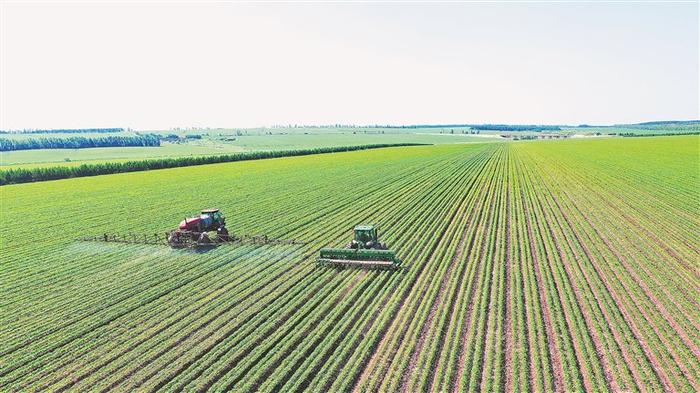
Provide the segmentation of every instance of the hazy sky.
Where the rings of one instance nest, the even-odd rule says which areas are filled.
[[[10,2],[1,0],[0,129],[99,127],[165,128],[190,126],[237,127],[282,124],[329,124],[497,123],[597,124],[699,118],[699,2],[640,2],[428,3],[236,4],[221,2],[85,3]]]

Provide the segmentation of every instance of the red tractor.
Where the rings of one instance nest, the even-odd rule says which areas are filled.
[[[229,240],[229,233],[225,226],[225,218],[218,209],[207,209],[201,211],[200,215],[190,218],[186,218],[180,222],[178,229],[171,231],[168,235],[168,242],[172,247],[177,248],[195,246],[203,246],[223,242]],[[208,232],[216,231],[216,237],[212,238]]]

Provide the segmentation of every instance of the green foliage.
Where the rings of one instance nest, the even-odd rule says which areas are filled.
[[[162,142],[160,147],[117,147],[82,149],[53,149],[0,152],[0,169],[39,167],[62,165],[65,158],[70,158],[71,166],[109,161],[120,161],[210,155],[230,154],[242,152],[278,150],[294,150],[324,147],[408,143],[428,144],[449,143],[481,143],[498,140],[497,136],[493,138],[475,137],[465,134],[440,134],[438,130],[430,129],[400,130],[384,133],[385,130],[364,130],[360,133],[354,134],[350,131],[318,129],[258,129],[246,131],[237,137],[234,130],[223,130],[216,132],[201,130],[202,139],[186,139],[187,133],[166,131],[158,132]],[[27,135],[10,134],[7,138],[26,139]],[[44,137],[61,135],[70,136],[70,134],[48,134]],[[100,134],[84,134],[92,136],[100,137]]]
[[[66,138],[46,137],[42,138],[10,139],[0,138],[0,151],[10,151],[40,149],[76,149],[85,148],[108,147],[145,146],[160,146],[160,136],[153,134],[146,134],[135,136],[117,136],[95,137],[72,137]]]
[[[599,138],[461,145],[417,146],[256,160],[6,186],[0,203],[0,295],[4,299],[0,320],[0,391],[329,391],[695,391],[700,377],[700,331],[698,250],[700,225],[698,136],[646,138]],[[171,249],[166,246],[79,242],[75,238],[107,232],[164,233],[186,216],[204,207],[220,207],[226,214],[229,231],[308,241],[294,246],[231,245],[204,252]],[[343,246],[356,224],[372,222],[383,228],[380,237],[404,262],[400,272],[315,268],[319,248]]]
[[[0,185],[14,184],[41,181],[129,172],[160,169],[219,163],[307,155],[391,147],[418,145],[416,144],[378,144],[374,145],[345,146],[308,149],[273,151],[250,152],[224,155],[208,156],[195,156],[120,162],[108,162],[93,164],[84,164],[77,166],[65,166],[41,167],[26,169],[22,168],[0,171]]]
[[[517,125],[495,124],[483,124],[481,125],[472,125],[471,128],[477,130],[509,131],[557,131],[561,130],[560,126],[552,125]]]
[[[625,132],[616,134],[623,137],[641,137],[662,136],[685,135],[700,135],[700,131],[696,131],[692,132],[678,132],[669,134],[667,133],[645,133]]]
[[[125,130],[122,128],[90,128],[86,129],[48,129],[44,130],[40,129],[36,129],[16,131],[1,131],[0,129],[0,134],[69,134],[92,133],[117,133]]]

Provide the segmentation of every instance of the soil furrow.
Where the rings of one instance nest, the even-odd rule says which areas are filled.
[[[455,392],[459,390],[466,366],[467,355],[467,339],[472,336],[471,324],[477,295],[475,296],[477,287],[481,287],[482,280],[486,280],[487,274],[483,277],[474,276],[479,285],[473,285],[469,295],[469,302],[467,306],[466,318],[463,324],[463,329],[460,335],[458,360],[456,366],[456,371],[453,375],[453,379],[449,382],[450,391]],[[494,203],[489,204],[486,216],[486,220],[483,224],[482,237],[479,249],[479,256],[476,269],[477,273],[486,260],[487,234],[490,229],[492,224]],[[494,169],[494,173],[489,184],[489,191],[492,191],[494,187],[493,181],[496,169]],[[493,201],[493,194],[490,200]]]
[[[357,375],[353,383],[352,391],[357,391],[360,383],[373,368],[380,355],[378,349],[384,347],[388,338],[389,329],[393,325],[400,314],[400,310],[404,308],[410,292],[416,281],[426,272],[425,267],[428,264],[422,263],[418,273],[414,277],[411,284],[406,287],[405,293],[401,294],[400,301],[392,314],[393,316],[385,325],[382,329],[377,343],[373,348],[372,354],[364,365],[361,371]],[[488,167],[488,162],[494,158],[496,151],[494,150],[482,164],[473,179],[478,179],[486,167]],[[443,232],[432,244],[426,260],[430,260],[433,256],[437,247],[445,234]],[[448,221],[451,223],[459,209],[455,209]],[[404,335],[408,325],[407,323],[403,329]],[[461,203],[464,202],[465,195]]]
[[[562,243],[555,231],[552,228],[549,221],[545,220],[548,231],[551,236],[565,272],[565,278],[576,299],[577,310],[584,320],[587,334],[594,346],[597,362],[601,364],[609,390],[616,391],[620,391],[620,387],[613,377],[611,367],[605,356],[602,342],[594,328],[594,325],[591,317],[584,307],[585,302],[582,298],[581,289],[577,287],[571,273],[570,268],[571,261],[561,249]],[[593,391],[593,382],[588,380],[584,375],[584,383],[586,383],[586,391]],[[558,217],[553,213],[553,215],[558,224]],[[585,359],[579,359],[579,363],[584,363]],[[574,345],[577,346],[577,340],[573,339]],[[538,203],[542,204],[541,199]],[[580,352],[579,348],[576,352]]]
[[[536,252],[536,243],[530,220],[530,211],[527,206],[526,197],[521,189],[526,224],[528,237],[530,246],[530,251],[536,278],[536,284],[538,291],[541,308],[541,313],[544,321],[548,347],[550,356],[551,368],[553,372],[554,391],[561,392],[565,391],[563,365],[557,348],[555,343],[554,334],[552,323],[549,313],[549,309],[542,276],[539,267],[539,259]]]
[[[576,232],[574,232],[591,265],[595,271],[598,278],[603,284],[614,302],[618,311],[620,312],[625,322],[632,333],[635,339],[640,346],[657,377],[661,382],[666,391],[673,391],[672,385],[669,378],[664,371],[664,368],[648,346],[637,326],[634,322],[634,318],[631,317],[623,305],[619,296],[612,288],[610,283],[597,264],[597,260],[592,254],[585,241],[579,238]],[[625,343],[619,343],[623,349]]]
[[[510,182],[511,166],[509,165],[511,158],[510,153],[507,158],[506,173],[506,193],[505,224],[505,254],[504,258],[505,278],[505,296],[504,319],[505,333],[503,336],[501,350],[504,354],[503,361],[501,368],[503,374],[502,379],[505,383],[504,390],[509,393],[513,391],[513,372],[512,368],[513,360],[513,341],[515,333],[512,324],[511,295],[511,217],[511,186]]]

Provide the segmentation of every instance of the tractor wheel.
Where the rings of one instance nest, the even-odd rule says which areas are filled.
[[[213,242],[212,241],[206,232],[202,232],[199,236],[197,243],[201,243],[206,244]]]
[[[171,231],[169,235],[167,240],[171,247],[176,248],[181,247],[183,246],[183,242],[180,236],[180,232],[176,230],[172,231]]]
[[[218,239],[222,241],[229,241],[230,239],[228,230],[224,227],[226,226],[222,226],[218,228],[217,233],[217,239]]]

